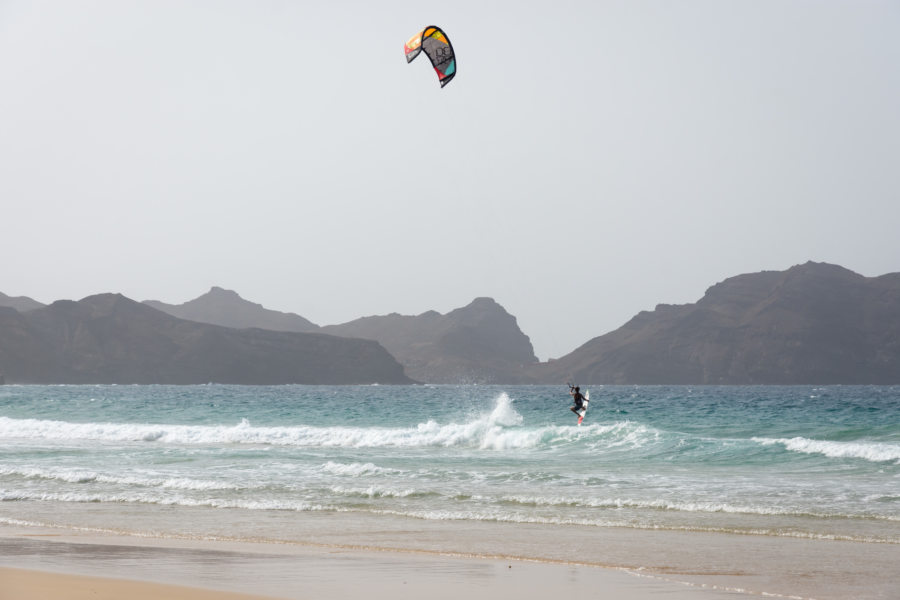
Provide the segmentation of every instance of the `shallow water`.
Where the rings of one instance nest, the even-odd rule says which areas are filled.
[[[68,511],[57,508],[97,502],[121,508],[138,505],[226,508],[241,511],[243,521],[252,522],[267,511],[307,511],[400,516],[426,520],[485,521],[732,532],[900,544],[900,389],[889,387],[595,387],[584,426],[575,427],[565,388],[461,386],[257,387],[211,386],[6,386],[0,389],[0,518],[28,521],[30,513],[16,508],[52,503],[61,523]]]

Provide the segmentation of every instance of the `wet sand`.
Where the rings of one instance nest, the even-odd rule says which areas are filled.
[[[90,577],[17,569],[0,568],[0,600],[46,600],[51,599],[74,600],[156,600],[163,598],[169,600],[263,600],[263,597],[145,582],[96,577]]]
[[[268,597],[296,600],[367,597],[376,600],[425,597],[440,600],[495,600],[499,597],[534,600],[557,596],[573,600],[603,597],[624,600],[665,599],[672,600],[733,600],[745,594],[694,587],[654,578],[643,577],[620,570],[580,565],[423,554],[418,552],[366,551],[335,548],[167,540],[112,537],[86,537],[75,541],[70,534],[19,534],[0,538],[0,600],[52,600],[172,598],[178,600],[250,600]]]
[[[102,506],[86,505],[98,520],[92,527],[82,518],[82,526],[60,527],[0,524],[0,567],[173,585],[295,600],[373,596],[375,600],[412,597],[412,593],[436,599],[496,600],[497,594],[524,600],[560,595],[568,600],[608,597],[630,600],[652,599],[663,595],[674,600],[696,600],[760,596],[822,600],[879,600],[896,598],[896,565],[900,563],[900,544],[774,536],[616,528],[554,527],[518,524],[415,521],[387,517],[354,519],[352,515],[292,513],[272,524],[258,518],[246,524],[235,518],[241,512],[161,507],[129,512],[133,532],[118,532],[96,526],[118,514]],[[72,598],[77,586],[65,584],[49,598]],[[180,524],[181,533],[162,529],[167,520]],[[0,573],[0,600],[9,600],[3,578]],[[203,520],[215,517],[222,531]],[[37,589],[38,577],[22,589]]]

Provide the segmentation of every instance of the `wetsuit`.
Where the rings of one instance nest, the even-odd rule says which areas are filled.
[[[574,407],[572,407],[573,412],[577,412],[583,408],[584,396],[578,391],[573,393]]]

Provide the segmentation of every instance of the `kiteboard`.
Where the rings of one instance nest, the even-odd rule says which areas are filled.
[[[581,410],[576,411],[578,418],[577,424],[580,426],[581,425],[589,403],[589,390],[586,390],[584,394],[583,393],[584,399]]]

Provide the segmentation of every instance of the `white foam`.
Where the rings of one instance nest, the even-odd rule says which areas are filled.
[[[397,490],[374,486],[370,486],[366,488],[358,488],[339,486],[333,486],[328,489],[334,494],[341,496],[359,497],[375,499],[376,498],[403,498],[415,496],[423,496],[427,494],[421,490],[409,489]]]
[[[79,484],[98,483],[118,485],[183,490],[208,491],[213,490],[238,490],[257,489],[265,486],[258,484],[251,484],[244,481],[240,483],[175,477],[156,476],[149,474],[144,476],[134,475],[125,476],[100,473],[82,469],[50,468],[20,468],[0,467],[0,476],[17,476],[29,479],[44,479]]]
[[[335,510],[335,507],[298,500],[256,499],[205,497],[196,498],[177,495],[161,495],[149,490],[138,492],[33,492],[6,490],[0,490],[0,502],[21,501],[46,501],[76,503],[109,503],[152,504],[166,506],[202,507],[217,508],[235,508],[251,510],[272,510],[317,511]]]
[[[96,441],[196,445],[244,444],[309,447],[451,447],[455,446],[499,450],[535,447],[547,440],[585,435],[588,429],[578,434],[570,433],[577,428],[546,427],[531,429],[521,428],[523,418],[512,405],[512,400],[504,393],[499,396],[490,412],[473,416],[468,422],[440,424],[432,420],[414,427],[397,428],[379,427],[320,427],[308,426],[278,427],[254,427],[245,419],[233,426],[111,423],[77,423],[49,420],[0,418],[0,440],[19,439],[64,442]]]
[[[635,449],[640,448],[650,443],[659,442],[661,431],[630,421],[622,421],[605,425],[596,424],[589,427],[587,432],[600,438],[596,441],[591,442],[591,447],[597,448],[618,449],[616,448]]]
[[[0,440],[24,440],[40,442],[75,443],[90,441],[121,443],[153,443],[183,445],[221,445],[226,444],[301,447],[463,447],[497,451],[534,448],[583,441],[594,449],[636,448],[659,439],[660,431],[627,421],[605,425],[595,424],[582,427],[549,425],[530,428],[522,426],[523,419],[506,394],[501,394],[491,412],[475,416],[463,423],[439,423],[433,420],[409,428],[325,426],[254,427],[245,419],[233,426],[112,423],[75,423],[51,420],[0,418]],[[329,468],[336,470],[342,469],[335,464]]]
[[[500,497],[499,501],[527,506],[570,507],[582,507],[602,509],[644,509],[698,513],[718,513],[775,516],[789,516],[831,518],[866,518],[890,521],[900,521],[900,517],[887,515],[849,514],[834,512],[816,512],[798,507],[785,507],[728,503],[719,501],[674,501],[665,499],[597,498],[554,496],[505,495]],[[471,499],[490,502],[495,499],[477,494]]]
[[[330,461],[321,466],[321,471],[330,474],[334,475],[355,477],[364,475],[381,474],[402,474],[401,470],[383,468],[371,463],[338,463]]]
[[[900,465],[900,444],[894,443],[872,442],[849,442],[807,439],[803,437],[795,437],[793,438],[751,438],[755,441],[764,445],[771,445],[780,444],[790,451],[809,454],[821,454],[830,458],[858,458],[874,462],[885,462],[892,461]]]

